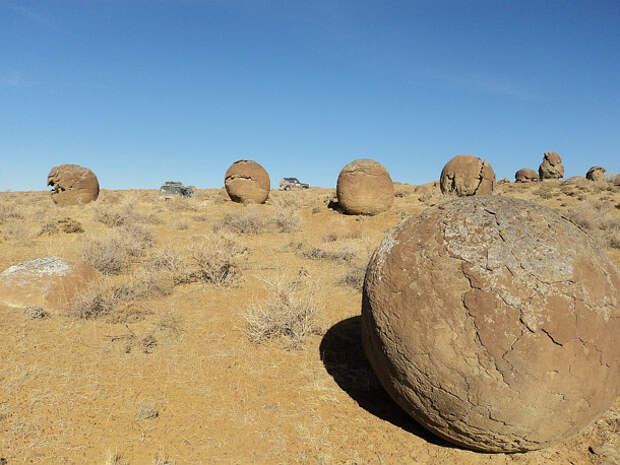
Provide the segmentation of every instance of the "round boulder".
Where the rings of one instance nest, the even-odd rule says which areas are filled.
[[[373,255],[366,272],[362,306],[362,343],[372,368],[391,397],[420,424],[449,441],[471,449],[494,452],[514,452],[538,449],[573,435],[609,408],[620,392],[620,345],[616,339],[620,331],[620,274],[613,264],[592,238],[555,211],[524,200],[498,196],[481,196],[460,199],[429,208],[418,215],[407,218],[388,233]]]
[[[67,309],[80,290],[92,281],[100,277],[99,273],[93,268],[88,265],[76,263],[56,257],[45,257],[23,262],[8,268],[0,274],[0,304],[10,307],[23,308],[31,306],[40,307],[47,311],[60,312]]]
[[[374,215],[387,210],[392,206],[394,199],[394,190],[391,178],[387,170],[382,164],[370,159],[357,159],[346,165],[339,174],[337,181],[337,194],[339,205],[345,213],[356,215]]]
[[[225,187],[229,196],[234,202],[245,203],[255,203],[259,204],[264,203],[268,196],[270,191],[270,178],[268,173],[261,165],[254,161],[250,160],[238,160],[230,166],[225,175]]]
[[[564,177],[564,168],[560,157],[557,152],[552,151],[550,152],[545,152],[544,155],[543,160],[539,167],[539,177],[541,180],[550,179],[558,179]]]
[[[586,179],[593,181],[602,181],[606,180],[606,169],[600,166],[592,166],[588,171],[586,175]]]
[[[519,170],[515,173],[515,182],[523,183],[532,182],[537,182],[539,179],[539,175],[534,169],[528,168],[524,168]]]
[[[490,164],[485,160],[469,155],[457,155],[450,160],[444,167],[441,173],[440,180],[440,185],[442,193],[447,194],[455,194],[459,196],[481,195],[493,193],[496,179],[495,174]]]
[[[52,200],[57,204],[62,206],[67,205],[78,205],[88,203],[97,199],[99,194],[100,189],[97,177],[90,169],[73,164],[64,164],[52,168],[47,179],[47,185],[52,187],[51,196]]]

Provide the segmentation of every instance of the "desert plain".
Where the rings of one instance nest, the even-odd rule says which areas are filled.
[[[395,183],[395,201],[389,211],[373,216],[346,215],[338,211],[334,189],[313,188],[299,191],[272,191],[265,205],[243,205],[231,202],[223,189],[198,189],[194,198],[163,199],[156,190],[102,191],[97,201],[81,206],[56,206],[47,192],[0,192],[0,271],[18,263],[41,257],[59,257],[93,265],[102,275],[60,311],[0,306],[0,464],[178,465],[187,464],[491,464],[613,464],[620,460],[620,398],[606,414],[575,436],[544,450],[515,454],[487,454],[458,448],[423,430],[386,395],[368,365],[360,344],[360,309],[364,271],[370,255],[388,230],[404,218],[445,200],[436,182],[419,186]],[[558,210],[600,241],[616,265],[620,267],[620,187],[608,180],[593,182],[585,179],[571,182],[498,183],[494,193],[530,200]]]

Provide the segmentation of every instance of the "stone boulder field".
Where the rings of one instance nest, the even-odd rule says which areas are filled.
[[[226,189],[197,189],[193,197],[164,198],[157,190],[101,191],[96,202],[60,206],[45,192],[0,192],[0,298],[0,465],[57,463],[142,465],[211,463],[268,464],[331,464],[596,465],[617,463],[620,446],[620,400],[617,396],[617,299],[613,304],[613,266],[620,266],[620,187],[607,180],[582,179],[495,184],[492,196],[444,195],[438,179],[420,186],[393,182],[392,206],[376,215],[343,214],[337,206],[337,189],[310,188],[298,191],[270,191],[263,201],[234,202]],[[419,376],[411,377],[411,365],[377,365],[372,350],[366,358],[362,341],[363,288],[367,264],[387,233],[403,221],[411,226],[410,241],[432,236],[432,228],[417,215],[435,219],[450,240],[446,248],[426,246],[425,266],[386,260],[391,269],[415,270],[424,277],[402,287],[399,322],[391,326],[402,357],[418,358]],[[419,404],[412,402],[420,384],[435,385],[431,396]],[[66,289],[55,307],[49,288]],[[448,207],[445,201],[476,205],[475,210]],[[375,302],[397,301],[397,285],[393,291]],[[425,306],[434,309],[423,318],[415,316]],[[397,333],[409,324],[420,331]],[[17,293],[16,276],[25,287]],[[534,449],[527,452],[489,452]]]

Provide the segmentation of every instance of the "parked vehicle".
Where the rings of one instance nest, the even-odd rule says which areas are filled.
[[[189,186],[185,186],[180,182],[172,181],[163,183],[165,184],[160,187],[160,195],[169,198],[173,197],[176,195],[184,197],[192,197],[194,194],[194,189]]]
[[[309,184],[304,183],[300,182],[297,178],[293,177],[286,177],[281,180],[279,185],[281,190],[305,189],[309,188]]]

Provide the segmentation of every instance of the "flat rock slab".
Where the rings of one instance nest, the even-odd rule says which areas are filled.
[[[10,267],[0,274],[0,305],[4,305],[12,308],[39,307],[46,311],[59,312],[68,308],[80,290],[92,281],[99,278],[100,274],[93,268],[88,265],[73,262],[57,257],[43,257],[23,262]]]

